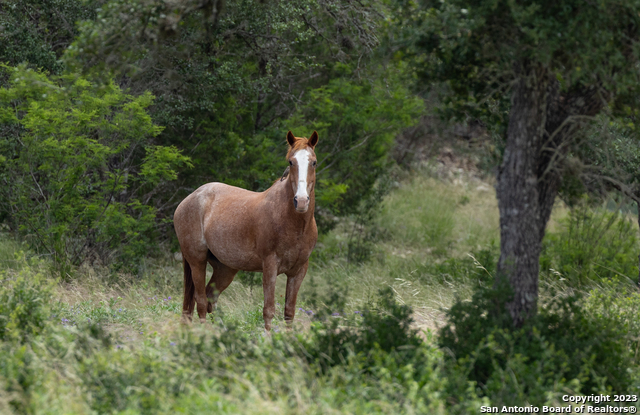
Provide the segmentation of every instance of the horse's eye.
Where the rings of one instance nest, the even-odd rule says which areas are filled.
[[[289,165],[292,166],[293,166],[293,162],[291,161],[289,161]]]
[[[312,167],[316,167],[317,163],[317,161],[313,161],[312,165],[314,166]]]

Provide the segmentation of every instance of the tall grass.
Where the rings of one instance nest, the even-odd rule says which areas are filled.
[[[389,238],[393,244],[416,249],[431,249],[438,254],[445,254],[453,239],[453,232],[455,225],[455,207],[457,203],[456,195],[446,191],[439,186],[434,186],[435,180],[426,178],[418,177],[409,182],[404,184],[386,198],[383,204],[382,212],[378,218],[378,225]]]
[[[353,223],[345,223],[323,236],[299,295],[296,323],[292,332],[285,331],[283,313],[286,278],[279,278],[276,289],[277,312],[272,335],[267,337],[262,330],[262,290],[250,275],[235,281],[220,297],[218,309],[206,325],[181,326],[182,265],[168,256],[147,261],[138,276],[115,274],[107,269],[84,267],[77,270],[73,279],[51,285],[46,261],[31,257],[5,236],[0,242],[0,413],[123,413],[349,413],[478,413],[481,405],[508,403],[561,404],[558,393],[580,393],[585,384],[594,392],[606,387],[608,373],[590,360],[579,370],[557,369],[581,327],[614,327],[620,341],[613,341],[585,329],[584,348],[610,344],[616,355],[601,362],[630,362],[630,374],[617,384],[640,386],[636,361],[624,353],[638,351],[637,292],[613,278],[559,281],[557,275],[542,274],[543,304],[579,291],[584,297],[574,312],[548,318],[572,326],[571,336],[558,336],[543,322],[543,335],[532,340],[526,334],[497,331],[473,293],[492,286],[498,254],[498,213],[492,187],[475,179],[439,180],[428,174],[405,181],[384,198],[380,214],[367,223],[373,254],[367,262],[353,262],[348,255],[349,241],[353,234]],[[629,257],[634,245],[615,232],[603,239],[607,249],[595,248],[589,231],[569,231],[558,213],[544,252],[556,264],[565,264],[577,275],[587,269],[577,270],[568,253],[596,252],[614,268],[617,260],[609,255],[617,242]],[[463,333],[461,347],[453,343],[441,350],[437,331],[448,324],[454,334]],[[594,383],[588,373],[601,374],[602,384]],[[569,376],[554,383],[555,374]]]

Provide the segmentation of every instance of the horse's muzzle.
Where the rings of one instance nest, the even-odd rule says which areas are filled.
[[[299,200],[297,196],[294,196],[294,208],[295,208],[297,212],[302,213],[306,212],[308,210],[310,197],[308,197],[300,199]]]

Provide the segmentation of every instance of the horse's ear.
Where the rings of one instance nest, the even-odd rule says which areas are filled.
[[[317,131],[314,131],[308,141],[308,144],[313,148],[315,147],[318,141],[318,135]]]
[[[296,140],[296,139],[290,130],[289,132],[288,130],[287,137],[287,141],[290,146],[293,146]]]

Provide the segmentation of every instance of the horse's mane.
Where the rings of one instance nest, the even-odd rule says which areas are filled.
[[[290,165],[289,167],[288,165],[284,172],[282,176],[279,180],[279,181],[283,181],[284,180],[288,177],[290,169]]]

